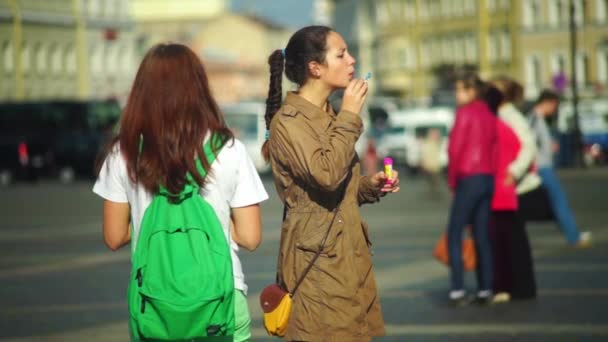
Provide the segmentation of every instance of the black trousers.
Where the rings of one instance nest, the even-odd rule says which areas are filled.
[[[513,299],[526,299],[536,297],[536,283],[535,279],[532,255],[524,221],[521,218],[516,211],[493,211],[490,220],[490,240],[492,245],[494,270],[493,289],[495,293],[502,292],[506,292],[510,294]]]

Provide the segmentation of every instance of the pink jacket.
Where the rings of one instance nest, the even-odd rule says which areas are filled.
[[[451,130],[449,138],[448,155],[449,160],[448,171],[448,181],[451,189],[454,190],[459,180],[465,177],[483,174],[490,175],[494,175],[495,171],[496,125],[497,119],[485,103],[479,100],[475,100],[469,104],[459,107],[456,113],[454,124]]]
[[[510,211],[517,210],[518,204],[516,189],[516,185],[506,185],[505,180],[509,171],[509,166],[517,157],[521,147],[521,144],[515,132],[502,120],[498,118],[497,123],[498,148],[497,150],[497,167],[495,175],[495,185],[494,194],[492,202],[492,211]]]

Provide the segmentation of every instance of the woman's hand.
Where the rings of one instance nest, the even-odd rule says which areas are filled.
[[[397,193],[400,189],[399,184],[398,171],[392,170],[392,183],[387,183],[388,178],[384,172],[378,172],[371,176],[371,185],[378,189],[382,192],[387,193]]]
[[[368,85],[364,80],[360,79],[353,79],[349,84],[345,90],[343,96],[341,110],[344,110],[359,114],[364,103],[367,95]]]

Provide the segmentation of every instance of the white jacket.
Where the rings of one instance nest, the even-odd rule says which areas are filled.
[[[508,167],[510,173],[517,180],[519,180],[517,187],[517,193],[522,194],[533,190],[541,184],[541,180],[537,173],[530,169],[536,158],[537,151],[534,134],[522,113],[511,103],[503,104],[499,109],[499,117],[514,131],[520,142],[521,146],[517,157]]]

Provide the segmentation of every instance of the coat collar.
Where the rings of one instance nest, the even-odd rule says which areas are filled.
[[[329,102],[327,102],[327,106],[328,110],[326,111],[305,99],[296,92],[288,92],[284,102],[287,105],[295,107],[298,113],[300,113],[310,120],[318,119],[322,119],[331,117],[335,117],[335,113],[332,108]]]

